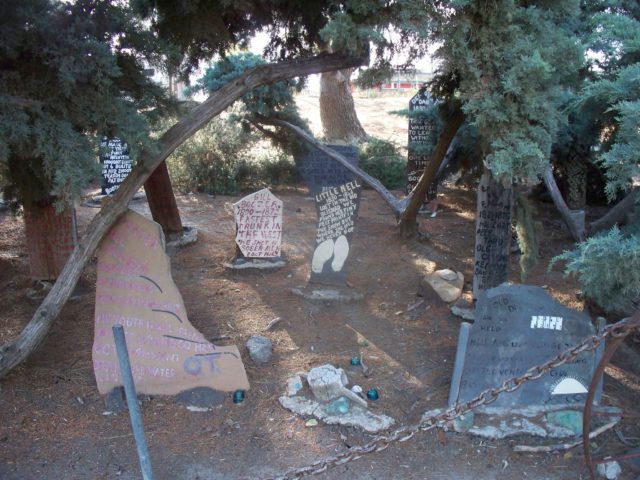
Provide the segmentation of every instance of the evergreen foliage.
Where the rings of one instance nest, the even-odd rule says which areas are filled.
[[[9,184],[7,190],[27,202],[41,200],[53,196],[68,203],[94,178],[98,170],[98,140],[104,135],[126,139],[134,158],[141,149],[154,149],[149,137],[150,123],[158,117],[168,105],[161,89],[145,77],[143,61],[158,65],[166,60],[163,43],[136,20],[125,6],[104,0],[80,0],[72,3],[43,0],[7,0],[0,3],[0,168]]]

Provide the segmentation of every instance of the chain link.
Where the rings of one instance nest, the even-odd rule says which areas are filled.
[[[640,329],[640,316],[636,315],[632,318],[628,318],[606,327],[600,334],[595,335],[584,338],[582,342],[562,352],[555,357],[544,363],[530,368],[523,375],[507,379],[499,387],[486,389],[476,397],[461,404],[457,403],[441,413],[422,419],[419,423],[402,426],[388,434],[375,436],[369,443],[361,446],[354,446],[342,453],[319,460],[307,466],[291,469],[279,476],[269,478],[265,480],[292,480],[300,477],[320,474],[331,468],[348,463],[370,453],[383,451],[395,442],[404,442],[410,440],[417,433],[421,431],[427,431],[451,421],[481,406],[492,404],[502,393],[517,391],[524,383],[537,379],[553,369],[573,360],[582,352],[594,350],[608,337],[616,338],[625,336],[632,332]]]

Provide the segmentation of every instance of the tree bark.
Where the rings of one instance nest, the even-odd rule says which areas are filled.
[[[164,160],[153,172],[149,177],[144,184],[146,194],[150,210],[154,221],[161,225],[164,233],[168,235],[173,234],[183,234],[183,228],[166,163]]]
[[[627,215],[632,211],[635,206],[638,194],[640,189],[636,187],[622,200],[615,205],[609,212],[599,219],[589,224],[588,229],[588,236],[591,236],[603,230],[611,228],[615,224],[621,223],[625,220]]]
[[[580,225],[572,215],[571,211],[565,202],[560,192],[550,167],[545,172],[543,177],[546,186],[551,196],[556,207],[560,213],[562,218],[569,230],[575,241],[580,242],[584,240],[585,231],[584,230],[584,225]]]
[[[425,199],[430,186],[434,181],[439,168],[442,163],[454,137],[464,120],[464,114],[460,108],[456,108],[447,119],[442,133],[427,165],[420,179],[411,194],[411,198],[408,205],[404,210],[399,221],[400,232],[403,238],[414,238],[417,232],[417,215]]]
[[[24,208],[24,214],[25,230],[31,278],[41,280],[54,280],[59,276],[77,241],[77,234],[74,208],[70,205],[61,212],[57,213],[53,204],[53,200],[46,200],[33,203],[25,203]]]
[[[160,139],[161,151],[153,157],[143,152],[138,163],[113,197],[108,199],[101,210],[94,218],[66,264],[56,282],[19,336],[0,347],[0,379],[24,360],[40,344],[74,288],[87,262],[98,246],[102,238],[121,215],[126,212],[128,203],[154,170],[180,145],[240,97],[255,87],[298,76],[303,76],[324,71],[356,67],[365,63],[369,59],[336,54],[329,54],[304,59],[294,60],[254,67],[226,84],[169,129]]]
[[[356,113],[349,82],[352,69],[345,69],[322,73],[320,81],[320,95],[319,100],[321,121],[325,140],[329,143],[343,142],[352,143],[366,139],[367,135],[360,123]]]

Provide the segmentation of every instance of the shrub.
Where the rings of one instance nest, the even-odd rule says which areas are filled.
[[[360,159],[360,166],[364,171],[378,179],[386,188],[393,189],[403,187],[406,181],[406,160],[398,151],[394,144],[388,141],[376,138],[372,138],[361,146]]]

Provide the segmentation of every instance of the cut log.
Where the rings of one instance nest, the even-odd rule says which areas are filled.
[[[95,251],[103,237],[119,217],[127,210],[129,201],[150,175],[174,150],[216,116],[247,92],[258,86],[298,76],[304,76],[315,73],[359,66],[368,62],[367,58],[349,56],[341,54],[330,54],[254,67],[226,84],[169,129],[160,139],[161,149],[157,155],[152,156],[144,152],[132,172],[122,184],[114,196],[106,201],[101,210],[94,218],[64,267],[56,282],[19,336],[0,347],[0,379],[24,360],[44,339],[51,325],[65,304],[74,288],[87,262]]]

